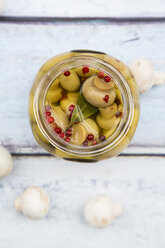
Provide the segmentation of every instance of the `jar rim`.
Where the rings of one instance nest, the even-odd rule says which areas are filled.
[[[34,114],[38,127],[45,138],[50,142],[53,147],[57,148],[62,151],[74,156],[79,156],[83,157],[88,156],[94,156],[102,154],[112,149],[117,146],[126,135],[131,125],[133,119],[134,113],[134,103],[132,93],[128,83],[120,71],[111,64],[103,59],[94,55],[80,54],[82,55],[73,55],[68,58],[64,59],[57,63],[48,70],[39,81],[34,96],[34,100],[33,104]],[[49,87],[56,77],[58,77],[62,72],[66,70],[80,67],[84,65],[101,70],[105,71],[105,73],[111,76],[114,80],[121,93],[123,99],[124,115],[114,133],[105,141],[100,143],[93,146],[84,147],[76,146],[70,143],[69,144],[63,140],[55,136],[55,134],[48,126],[45,119],[44,114],[45,97]]]

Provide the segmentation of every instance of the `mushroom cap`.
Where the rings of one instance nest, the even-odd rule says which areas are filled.
[[[100,114],[103,118],[108,119],[109,119],[115,115],[117,111],[117,105],[118,104],[114,103],[113,104],[107,107],[105,107],[99,108]]]
[[[157,71],[156,73],[155,71],[154,80],[154,85],[161,85],[165,84],[165,72],[161,72]]]
[[[114,101],[116,96],[116,92],[114,88],[111,88],[108,90],[105,89],[105,91],[103,90],[98,89],[95,84],[95,80],[100,80],[102,79],[98,79],[97,76],[94,76],[89,78],[84,82],[82,90],[83,92],[84,98],[91,104],[96,107],[105,107],[111,105]],[[108,102],[104,101],[105,94],[109,96]],[[106,86],[106,81],[105,84]]]
[[[46,192],[42,188],[36,187],[31,187],[25,190],[20,198],[16,198],[15,201],[15,207],[17,211],[22,211],[24,215],[32,219],[39,219],[45,217],[48,212],[49,208],[49,198]]]
[[[69,125],[69,119],[65,112],[62,110],[60,106],[52,106],[51,112],[53,117],[54,117],[55,121],[58,126],[64,130],[69,127],[70,123]]]
[[[68,112],[68,108],[71,104],[75,104],[77,103],[78,95],[79,97],[79,92],[68,92],[66,98],[60,100],[60,105],[63,111]]]
[[[149,60],[145,59],[141,58],[143,59],[137,59],[131,62],[130,64],[130,68],[134,76],[137,83],[138,87],[140,93],[144,93],[150,89],[153,85],[154,81],[154,68],[152,64]]]
[[[55,89],[48,89],[46,96],[45,103],[48,104],[55,103],[59,101],[62,97],[63,96],[63,92],[64,90],[60,87],[59,87]]]
[[[64,74],[61,74],[60,79],[60,83],[62,87],[66,90],[70,92],[78,91],[80,87],[81,84],[80,81],[79,77],[77,75],[74,70],[69,70],[70,74],[69,76],[65,76]]]
[[[0,178],[8,175],[11,171],[13,167],[13,164],[12,157],[8,151],[7,149],[2,146],[0,146]]]
[[[87,134],[92,134],[94,135],[94,139],[98,139],[99,133],[99,129],[96,123],[93,119],[89,118],[88,118],[84,120],[81,124],[86,128]]]
[[[78,76],[83,77],[90,77],[98,72],[96,71],[98,70],[89,67],[89,72],[88,73],[84,73],[82,69],[83,68],[77,68],[73,70],[77,73]]]
[[[109,196],[105,195],[100,195],[88,201],[85,206],[84,211],[84,215],[87,222],[91,225],[97,227],[104,227],[112,223],[115,217],[121,214],[122,213],[121,209],[123,209],[119,207],[119,204],[117,205],[113,203],[111,198]],[[117,206],[117,209],[115,209],[115,206]]]
[[[99,113],[96,118],[96,120],[99,126],[104,129],[112,129],[116,127],[117,127],[118,123],[119,125],[120,119],[121,118],[117,118],[116,116],[114,116],[108,119],[103,118]]]
[[[71,140],[74,144],[79,145],[81,145],[85,140],[87,136],[87,131],[83,124],[81,123],[77,124],[74,124],[72,128],[72,135]]]

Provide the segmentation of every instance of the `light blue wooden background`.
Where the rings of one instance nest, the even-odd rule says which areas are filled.
[[[40,66],[51,56],[73,49],[85,49],[100,50],[112,55],[128,63],[133,59],[143,57],[150,59],[158,70],[165,70],[165,0],[159,0],[135,0],[110,0],[72,1],[42,0],[3,0],[3,11],[0,17],[0,122],[0,143],[8,148],[13,155],[14,161],[14,170],[10,176],[0,180],[0,248],[19,247],[43,248],[47,247],[90,248],[108,247],[123,248],[127,247],[154,248],[165,248],[164,232],[165,226],[165,107],[165,85],[161,87],[155,87],[141,97],[141,115],[139,125],[134,138],[129,147],[124,151],[120,157],[90,165],[68,162],[50,157],[36,143],[32,135],[28,120],[28,95],[35,75]],[[90,198],[100,193],[106,193],[124,205],[125,214],[111,226],[105,229],[99,230],[88,226],[83,219],[82,211],[84,203]],[[33,185],[39,185],[46,189],[51,199],[51,211],[44,221],[31,221],[16,213],[13,208],[13,200],[24,188]]]

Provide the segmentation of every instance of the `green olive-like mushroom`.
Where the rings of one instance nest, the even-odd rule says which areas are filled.
[[[106,136],[106,139],[112,135],[116,129],[116,125],[114,128],[108,129],[103,129],[102,134]]]
[[[60,83],[60,79],[58,78],[56,78],[51,85],[50,84],[49,90],[54,90],[58,88]]]
[[[81,145],[85,140],[87,136],[87,132],[86,128],[81,124],[83,123],[78,123],[80,124],[74,124],[72,128],[72,135],[71,139],[72,143],[76,144],[77,145]]]
[[[80,84],[80,80],[76,73],[72,70],[68,70],[67,73],[65,71],[60,77],[60,83],[62,87],[66,90],[70,92],[78,91],[80,87],[81,83]]]
[[[107,107],[105,107],[99,108],[100,113],[101,117],[106,118],[104,119],[109,119],[115,115],[118,110],[117,104],[115,103],[113,103],[113,104]]]
[[[88,69],[90,70],[87,72],[83,71],[83,68],[77,68],[73,70],[77,73],[78,76],[83,77],[90,77],[96,74],[97,74],[98,71],[95,69],[89,67]]]
[[[68,108],[71,104],[75,104],[77,103],[78,95],[79,97],[79,92],[68,92],[66,96],[66,98],[60,100],[60,105],[63,111],[67,112]]]
[[[70,125],[69,123],[69,119],[65,112],[62,110],[60,106],[50,106],[52,107],[51,112],[51,113],[54,118],[56,123],[62,130],[66,130],[69,126]]]
[[[98,80],[97,76],[93,76],[86,80],[83,85],[83,94],[86,100],[91,104],[96,107],[106,107],[114,103],[116,96],[116,92],[114,88],[115,87],[108,89],[110,90],[104,89],[106,90],[101,90],[97,88],[95,84],[95,80],[99,81]],[[107,84],[109,84],[105,82],[105,86]],[[98,79],[101,80],[103,79]]]
[[[63,95],[63,91],[65,91],[60,87],[56,88],[58,89],[52,90],[48,90],[47,94],[46,95],[45,103],[46,105],[49,104],[53,103],[53,104],[57,102],[61,99]]]
[[[99,129],[96,123],[93,119],[89,118],[85,119],[82,123],[82,125],[86,128],[87,134],[92,134],[94,135],[94,139],[98,139],[99,133]]]
[[[118,123],[119,125],[120,119],[121,118],[117,118],[116,116],[111,117],[113,118],[108,119],[102,118],[102,117],[99,113],[96,118],[98,124],[101,128],[106,129],[111,129],[117,127]]]

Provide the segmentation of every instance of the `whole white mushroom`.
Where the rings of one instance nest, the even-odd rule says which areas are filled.
[[[153,86],[154,82],[154,75],[155,73],[154,68],[152,64],[149,60],[142,58],[141,59],[137,59],[131,62],[129,66],[134,76],[137,83],[138,87],[140,93],[144,93],[150,89]]]
[[[27,188],[19,198],[16,198],[14,203],[16,211],[22,211],[23,214],[28,217],[32,219],[40,219],[46,216],[48,212],[49,208],[49,198],[45,190],[41,188],[37,187],[29,187],[31,188]]]
[[[154,77],[154,85],[161,85],[165,84],[165,72],[156,71]]]
[[[123,213],[123,209],[121,205],[117,203],[113,203],[111,198],[109,196],[105,195],[100,195],[88,201],[85,206],[84,211],[84,216],[87,222],[91,225],[97,227],[104,227],[112,223],[116,217],[122,214]]]
[[[12,156],[10,154],[7,149],[2,146],[0,146],[0,178],[3,177],[7,176],[12,170],[13,166]]]

